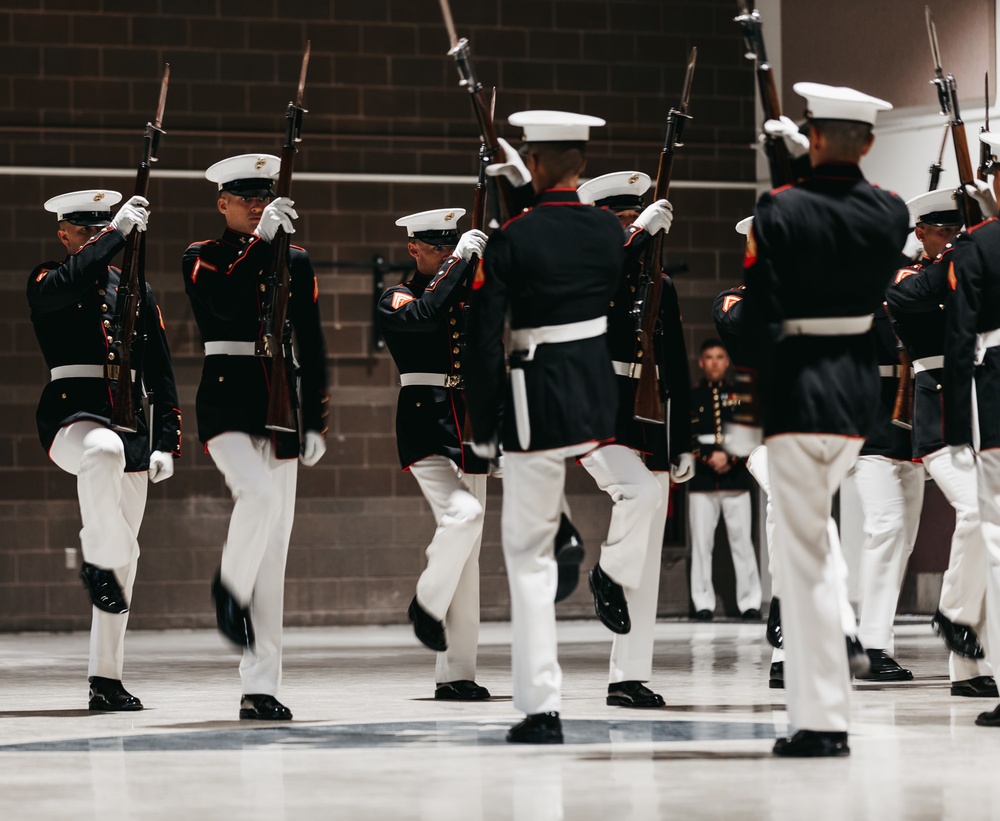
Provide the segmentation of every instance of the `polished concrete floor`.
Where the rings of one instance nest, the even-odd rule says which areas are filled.
[[[850,758],[783,761],[770,755],[774,736],[785,729],[783,692],[767,687],[769,656],[762,624],[665,622],[658,625],[653,686],[667,699],[665,710],[633,711],[604,705],[610,634],[596,622],[560,622],[565,746],[527,747],[503,743],[504,731],[519,718],[510,701],[509,625],[484,624],[478,681],[494,693],[489,703],[453,703],[433,701],[433,658],[404,627],[318,628],[288,630],[282,700],[294,711],[295,721],[278,725],[238,720],[239,684],[236,659],[213,632],[134,632],[128,639],[125,684],[147,707],[136,714],[93,714],[87,711],[85,634],[0,634],[0,819],[129,819],[373,819],[445,821],[492,819],[830,819],[1000,819],[1000,730],[974,727],[976,713],[995,707],[995,701],[949,696],[946,652],[923,618],[897,624],[897,658],[916,674],[913,683],[855,686]]]

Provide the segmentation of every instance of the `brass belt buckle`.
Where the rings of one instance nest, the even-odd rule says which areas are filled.
[[[115,364],[108,364],[106,363],[104,367],[105,369],[105,378],[110,381],[117,381],[119,376],[120,366]]]
[[[462,376],[458,374],[450,374],[446,376],[445,385],[446,388],[462,388],[463,384]]]

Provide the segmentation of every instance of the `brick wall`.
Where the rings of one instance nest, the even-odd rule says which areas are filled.
[[[322,264],[369,261],[376,253],[397,264],[407,260],[395,217],[424,208],[471,204],[471,183],[414,182],[414,175],[473,175],[478,147],[469,105],[459,88],[436,3],[338,0],[7,0],[0,9],[0,291],[0,528],[0,629],[82,628],[90,611],[66,555],[79,544],[74,480],[49,464],[36,439],[33,411],[46,371],[32,333],[23,294],[27,272],[44,259],[62,256],[52,220],[40,204],[56,193],[99,185],[130,192],[144,124],[155,106],[162,64],[171,62],[165,136],[149,190],[152,206],[147,273],[164,310],[186,419],[185,452],[173,479],[150,488],[132,622],[137,627],[211,625],[207,582],[216,568],[231,505],[221,478],[197,443],[193,406],[202,355],[179,273],[180,254],[189,241],[215,236],[221,229],[211,185],[191,174],[228,155],[280,149],[285,107],[294,90],[302,47],[311,38],[306,121],[296,172],[343,176],[295,183],[298,234],[318,265],[332,392],[328,456],[316,467],[300,472],[298,509],[288,569],[287,622],[297,624],[393,622],[403,619],[433,526],[413,480],[397,468],[393,430],[396,372],[387,354],[371,350],[371,270]],[[699,46],[691,122],[674,168],[676,221],[669,240],[670,257],[691,267],[677,279],[691,348],[710,333],[710,299],[739,276],[740,244],[731,226],[753,208],[753,191],[690,187],[692,183],[753,181],[753,77],[744,59],[729,0],[523,0],[477,0],[454,7],[459,33],[470,38],[477,72],[484,83],[498,85],[497,116],[501,136],[517,138],[504,117],[524,107],[581,110],[609,120],[591,145],[589,175],[635,167],[654,174],[667,110],[678,96],[689,46]],[[484,618],[506,617],[507,593],[499,541],[499,482],[491,498],[482,558]],[[568,493],[594,561],[610,506],[579,467],[571,468]],[[678,613],[688,606],[681,565],[665,564],[661,610]],[[591,612],[583,590],[560,608],[564,616]],[[125,176],[97,173],[93,169],[124,169]],[[71,177],[41,169],[70,169]]]

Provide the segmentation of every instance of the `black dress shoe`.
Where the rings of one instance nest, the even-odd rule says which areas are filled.
[[[993,676],[979,676],[968,680],[956,681],[951,683],[950,692],[951,696],[974,697],[988,697],[997,698],[1000,694]]]
[[[663,697],[648,688],[641,681],[623,681],[608,685],[607,705],[641,709],[652,709],[665,707],[665,703]]]
[[[784,689],[783,662],[781,661],[771,663],[769,673],[769,689]]]
[[[250,615],[249,608],[241,606],[233,595],[221,580],[221,571],[217,571],[212,583],[212,595],[216,606],[217,626],[222,635],[234,644],[242,648],[254,649],[255,637]]]
[[[523,720],[509,730],[506,736],[507,742],[514,743],[541,744],[563,744],[563,738],[560,719],[558,712],[548,712],[529,715]]]
[[[980,713],[975,720],[975,724],[979,726],[994,727],[1000,727],[1000,704],[993,710],[988,712]]]
[[[870,662],[870,669],[867,673],[855,674],[856,679],[885,682],[902,681],[909,681],[913,679],[913,675],[911,671],[902,667],[882,650],[878,649],[866,649]]]
[[[109,569],[104,569],[83,561],[80,575],[84,587],[88,590],[93,606],[102,611],[112,614],[123,614],[130,609],[124,593],[113,571]]]
[[[123,686],[121,681],[92,675],[89,679],[89,709],[93,711],[138,711],[143,709],[143,705],[139,699],[126,691]]]
[[[780,603],[778,598],[772,597],[770,605],[766,631],[766,638],[769,644],[776,649],[781,649],[783,645],[783,640],[781,626]]]
[[[631,627],[627,603],[622,586],[605,574],[598,563],[589,574],[589,585],[594,596],[595,608],[596,613],[600,620],[608,629],[617,634],[628,634]]]
[[[415,596],[408,609],[408,618],[413,624],[415,634],[419,641],[432,650],[440,652],[447,650],[447,644],[443,622],[437,620],[423,609]]]
[[[692,618],[697,621],[712,621],[714,616],[713,611],[706,609],[702,609],[695,612]]]
[[[947,647],[952,651],[967,658],[978,659],[984,658],[985,654],[983,648],[973,627],[951,621],[938,610],[932,619],[931,626],[944,641]]]
[[[850,754],[850,749],[847,742],[849,735],[845,732],[799,730],[793,736],[777,739],[773,748],[773,753],[778,756],[793,757],[819,757],[846,756]]]
[[[436,686],[435,699],[441,700],[474,701],[486,700],[490,698],[490,691],[470,680],[456,680],[456,681],[441,683]]]
[[[846,636],[847,654],[850,672],[857,677],[863,677],[870,673],[872,665],[871,658],[861,643],[857,636]]]
[[[741,613],[741,619],[745,621],[759,621],[761,617],[761,613],[759,609],[755,608],[750,608]]]
[[[558,577],[557,588],[554,601],[558,603],[565,599],[574,592],[578,584],[579,576],[579,567],[584,558],[585,552],[584,544],[579,533],[565,514],[562,514],[559,528],[555,541],[555,555],[558,571]]]
[[[274,697],[267,694],[242,695],[239,715],[240,719],[267,720],[278,721],[289,720],[293,717],[291,711]]]

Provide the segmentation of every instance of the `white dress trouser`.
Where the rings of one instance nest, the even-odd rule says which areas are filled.
[[[625,681],[649,681],[652,675],[652,665],[664,530],[667,518],[670,483],[669,472],[659,472],[653,474],[660,487],[660,502],[649,533],[645,558],[638,586],[628,590],[628,606],[632,630],[627,634],[618,634],[614,636],[610,660],[609,684]]]
[[[893,624],[908,560],[913,550],[918,531],[926,477],[922,464],[876,455],[861,455],[854,466],[854,479],[863,512],[865,537],[861,552],[859,569],[861,598],[859,639],[867,649],[882,649],[891,655],[894,651]]]
[[[144,513],[148,484],[148,471],[125,473],[124,445],[119,435],[101,424],[91,421],[82,421],[60,428],[49,451],[51,460],[63,470],[77,476],[78,495],[83,526],[80,534],[83,559],[91,564],[114,571],[127,600],[131,602],[139,552],[137,536]],[[88,675],[122,680],[124,640],[129,613],[112,614],[93,608]]]
[[[761,605],[761,584],[751,534],[751,503],[749,491],[697,491],[688,493],[688,507],[692,549],[691,568],[691,596],[695,610],[715,610],[716,597],[712,579],[712,560],[716,528],[721,514],[725,522],[733,561],[737,604],[740,613],[750,609],[759,609]]]
[[[986,612],[987,632],[990,637],[1000,636],[1000,449],[991,449],[978,452],[976,456],[979,506],[987,561],[983,570],[986,576]],[[992,668],[996,669],[1000,656],[996,651],[1000,641],[993,640],[985,643],[987,658]]]
[[[464,474],[450,459],[440,455],[433,455],[415,462],[410,469],[431,509],[437,526],[432,540],[426,549],[427,565],[416,584],[416,596],[421,606],[436,619],[444,621],[449,650],[437,654],[435,677],[437,683],[461,680],[475,680],[480,616],[480,591],[479,560],[486,501],[486,475]]]
[[[533,452],[506,452],[504,458],[502,514],[501,519],[502,540],[511,598],[513,704],[515,708],[530,715],[560,710],[562,675],[557,656],[557,642],[554,598],[557,585],[557,567],[554,556],[554,542],[560,522],[567,458],[581,454],[580,446]]]
[[[945,447],[923,457],[924,466],[955,511],[955,527],[952,537],[948,566],[943,577],[941,594],[938,607],[943,615],[953,621],[973,626],[985,647],[990,641],[985,609],[986,589],[986,553],[979,509],[977,471],[975,466],[963,467],[954,464],[949,448]],[[992,669],[986,659],[977,660],[950,653],[949,672],[951,681],[962,681],[981,675],[992,675]]]
[[[235,503],[221,559],[221,580],[238,601],[249,608],[256,639],[254,650],[244,649],[240,667],[243,693],[277,695],[281,680],[282,625],[285,566],[294,517],[298,459],[280,460],[274,456],[271,438],[227,431],[206,442],[207,451],[224,477]]]
[[[822,434],[785,434],[767,438],[768,456],[775,521],[774,535],[782,588],[782,628],[787,655],[784,666],[788,717],[791,731],[807,730],[847,732],[849,719],[850,674],[848,669],[841,601],[846,589],[838,578],[840,571],[831,544],[828,527],[833,497],[864,444],[860,438]]]
[[[764,491],[766,498],[765,535],[767,543],[769,570],[772,581],[772,594],[774,598],[781,599],[780,570],[779,563],[775,557],[774,518],[768,464],[767,445],[760,445],[750,455],[747,462],[748,470]],[[842,625],[845,636],[856,636],[858,628],[857,620],[849,598],[849,570],[842,549],[837,523],[831,515],[827,523],[827,530],[832,560],[835,566],[834,579],[837,585]],[[785,649],[774,648],[772,654],[772,662],[784,661]]]
[[[595,480],[599,488],[612,498],[613,505],[607,538],[602,544],[599,563],[602,570],[613,580],[629,590],[625,598],[631,603],[631,589],[638,587],[642,579],[650,534],[659,509],[664,503],[661,487],[655,476],[649,471],[636,451],[621,445],[607,445],[598,448],[580,459],[580,463]]]

